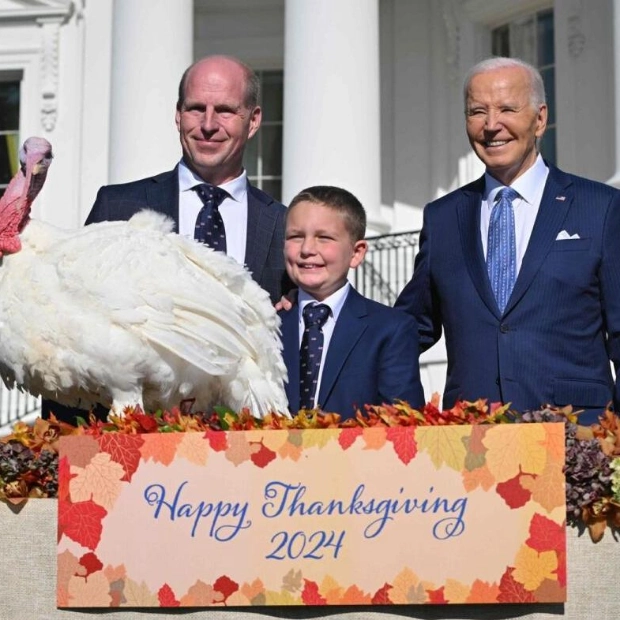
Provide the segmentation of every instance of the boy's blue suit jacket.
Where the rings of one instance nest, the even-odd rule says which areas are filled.
[[[451,407],[457,399],[485,398],[511,404],[515,410],[539,409],[543,404],[569,405],[586,410],[582,421],[593,422],[610,400],[620,405],[619,378],[614,381],[610,368],[610,359],[617,369],[620,358],[620,192],[606,185],[564,173],[551,165],[534,228],[512,294],[503,313],[499,311],[489,281],[481,242],[480,216],[484,177],[427,205],[414,275],[395,304],[410,313],[418,321],[421,349],[426,350],[439,339],[444,328],[448,358],[447,380],[444,393],[444,407]]]
[[[417,325],[414,319],[406,314],[365,298],[351,287],[333,330],[334,331],[326,354],[319,392],[318,405],[323,411],[340,413],[344,419],[354,416],[356,406],[362,407],[366,404],[380,404],[398,399],[406,401],[414,407],[421,407],[424,403],[424,396],[419,374]],[[279,311],[282,322],[283,353],[289,376],[286,390],[291,412],[296,413],[299,409],[299,307],[295,302],[290,311]]]

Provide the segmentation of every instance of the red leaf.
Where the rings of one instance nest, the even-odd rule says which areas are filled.
[[[319,594],[319,589],[318,584],[315,582],[304,578],[304,586],[303,590],[301,594],[302,601],[307,605],[327,605],[327,600]]]
[[[252,453],[250,458],[255,465],[261,468],[265,467],[272,461],[276,458],[276,453],[271,450],[265,446],[261,442],[259,451]]]
[[[371,603],[375,605],[388,605],[393,604],[389,597],[389,592],[392,588],[392,585],[386,583],[372,596]]]
[[[181,602],[176,599],[173,591],[168,584],[164,584],[158,592],[158,596],[160,607],[179,607]]]
[[[223,594],[225,599],[235,592],[239,589],[239,585],[228,577],[224,575],[220,577],[215,581],[213,585],[213,589]]]
[[[429,603],[434,604],[447,604],[449,601],[445,599],[444,592],[444,586],[443,586],[435,590],[425,590],[429,596]]]
[[[215,431],[207,430],[204,436],[209,442],[210,447],[217,452],[225,451],[228,447],[227,440],[227,433],[220,431]]]
[[[415,441],[414,430],[410,427],[389,427],[386,431],[386,438],[393,443],[395,451],[399,458],[404,464],[408,464],[415,456],[417,452],[417,445]]]
[[[520,474],[511,479],[497,484],[496,491],[504,500],[511,509],[519,508],[525,505],[531,498],[531,492],[528,490],[523,488],[520,483]]]
[[[515,580],[513,576],[514,567],[508,567],[500,580],[499,593],[497,601],[501,603],[526,603],[537,602],[532,592],[526,590],[523,585]]]
[[[99,440],[101,450],[110,454],[113,460],[123,466],[125,473],[122,479],[124,481],[130,481],[133,474],[138,467],[140,459],[140,448],[144,442],[143,438],[140,434],[133,435],[118,433],[105,433]]]
[[[70,466],[68,457],[64,456],[59,460],[58,469],[58,500],[68,500],[70,495],[70,480],[77,475],[75,474],[70,474]]]
[[[59,537],[64,535],[85,547],[94,550],[100,540],[102,528],[102,519],[107,515],[107,511],[102,507],[96,504],[91,500],[80,502],[73,504],[67,501],[59,501],[58,505],[59,515]]]
[[[354,427],[352,428],[348,428],[342,429],[338,437],[338,441],[342,449],[345,450],[347,449],[354,443],[358,436],[362,435],[363,431],[362,427]]]
[[[143,413],[135,412],[133,418],[139,425],[142,432],[148,433],[155,432],[158,428],[158,424],[156,419],[152,416],[147,415]]]
[[[530,536],[526,542],[529,547],[539,552],[552,550],[559,552],[564,552],[566,547],[565,530],[564,525],[561,525],[539,514],[535,514],[531,521],[529,530]]]
[[[90,552],[83,555],[79,560],[79,564],[86,568],[86,573],[85,577],[102,569],[103,565],[94,552]]]

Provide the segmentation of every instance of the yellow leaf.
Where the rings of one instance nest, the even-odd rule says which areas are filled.
[[[123,466],[112,460],[110,454],[106,452],[100,452],[92,458],[89,464],[84,468],[71,467],[71,472],[78,475],[70,481],[70,494],[73,502],[87,501],[91,499],[96,503],[108,510],[112,508],[122,488],[121,480],[125,474]]]
[[[91,574],[86,580],[84,577],[72,577],[69,582],[69,598],[72,607],[109,607],[111,602],[111,597],[109,593],[110,585],[103,572],[99,571]]]
[[[299,595],[296,596],[285,590],[279,592],[271,591],[265,591],[265,605],[298,605],[302,603],[301,599]]]
[[[451,603],[465,603],[470,592],[470,588],[460,582],[453,579],[447,579],[444,588],[444,597]]]
[[[319,593],[327,600],[327,604],[334,604],[338,603],[342,596],[344,590],[336,580],[328,574],[322,581],[319,587]]]
[[[182,441],[178,446],[176,452],[177,457],[181,457],[194,464],[201,466],[205,465],[207,461],[210,448],[208,440],[204,438],[204,435],[200,433],[184,433]]]
[[[322,448],[335,438],[340,433],[340,429],[306,429],[302,435],[304,448],[308,448],[313,447]]]
[[[419,578],[410,568],[406,567],[391,581],[392,588],[390,591],[390,600],[395,604],[406,604],[411,603],[410,596],[413,587],[415,589],[419,582]]]
[[[269,430],[262,433],[262,444],[274,452],[278,452],[282,446],[286,444],[288,440],[288,431],[284,430]],[[260,441],[260,439],[255,439],[255,441]]]
[[[138,583],[127,577],[123,591],[124,599],[121,603],[121,607],[155,607],[159,606],[159,600],[156,593],[151,592],[144,582]]]
[[[519,551],[515,559],[515,569],[513,575],[514,579],[523,584],[526,589],[532,591],[536,590],[546,578],[551,580],[558,579],[554,572],[557,568],[557,554],[553,551],[538,552],[524,544]]]
[[[541,424],[505,424],[496,426],[488,431],[483,441],[488,450],[486,458],[488,468],[498,483],[512,479],[520,473],[540,474],[544,469],[547,457],[545,448],[543,444],[546,436],[544,428]]]
[[[450,425],[441,427],[420,427],[416,429],[416,439],[419,452],[424,451],[428,453],[437,470],[444,464],[445,465],[459,472],[463,470],[466,451],[463,438],[469,436],[471,432],[471,427],[467,426]]]

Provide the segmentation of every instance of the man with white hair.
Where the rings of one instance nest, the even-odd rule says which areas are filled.
[[[537,146],[546,128],[548,114],[542,78],[535,68],[519,59],[491,58],[473,67],[466,77],[464,89],[466,128],[471,147],[487,168],[483,177],[433,202],[424,209],[424,221],[414,274],[395,304],[416,317],[422,352],[438,341],[444,330],[448,357],[447,379],[444,394],[444,407],[452,407],[456,400],[485,398],[510,404],[517,410],[537,409],[546,404],[584,409],[580,422],[593,423],[611,401],[620,411],[620,384],[611,376],[610,359],[618,372],[620,357],[620,192],[606,185],[565,173],[542,159]]]

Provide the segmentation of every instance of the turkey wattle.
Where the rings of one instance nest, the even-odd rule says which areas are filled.
[[[281,355],[279,320],[267,294],[251,278],[250,273],[232,259],[201,244],[171,232],[173,221],[151,211],[142,211],[126,222],[101,222],[70,232],[29,218],[31,204],[43,184],[51,158],[50,143],[40,138],[29,138],[20,152],[22,165],[0,201],[0,371],[7,387],[17,386],[64,404],[85,407],[100,403],[121,412],[123,407],[139,404],[147,410],[177,406],[185,398],[196,398],[194,409],[205,410],[220,403],[237,410],[247,405],[255,416],[271,411],[288,412],[283,385],[287,373]]]

